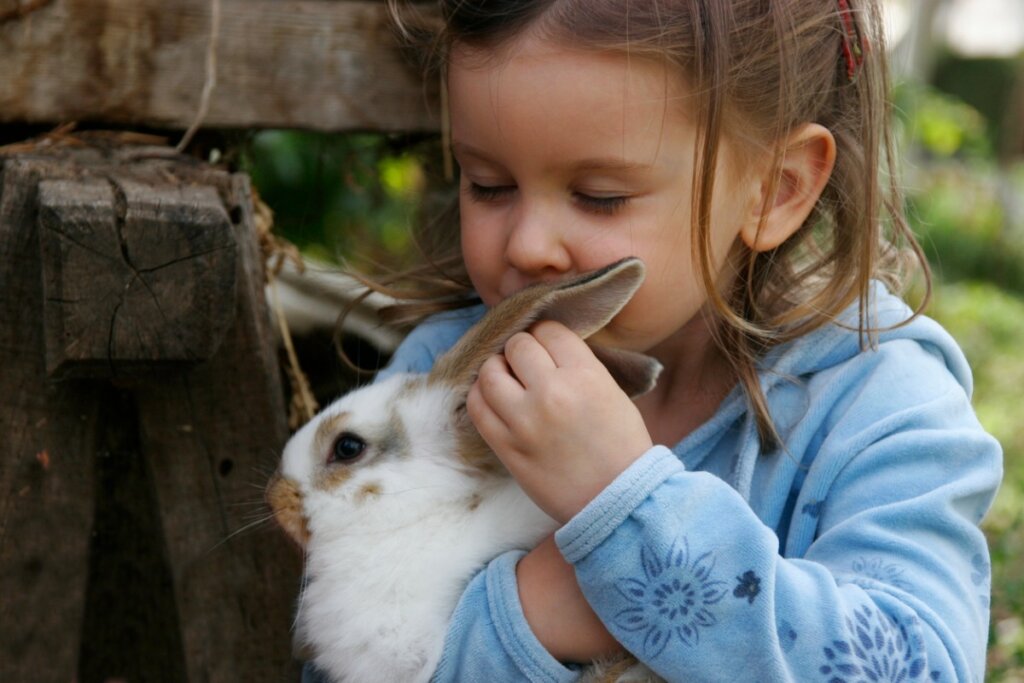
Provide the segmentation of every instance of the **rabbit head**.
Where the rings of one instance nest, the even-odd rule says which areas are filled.
[[[351,392],[326,408],[293,436],[284,449],[280,467],[268,486],[267,497],[279,524],[306,552],[307,583],[301,601],[297,637],[313,648],[318,667],[342,680],[425,680],[436,661],[447,620],[472,572],[506,549],[531,547],[555,528],[553,522],[529,500],[483,443],[464,412],[467,393],[485,359],[502,350],[508,338],[541,319],[558,320],[584,338],[605,326],[639,288],[644,276],[643,263],[633,257],[572,279],[530,286],[493,307],[427,374],[400,374]],[[660,367],[652,358],[629,352],[594,349],[626,392],[635,395],[652,387]]]

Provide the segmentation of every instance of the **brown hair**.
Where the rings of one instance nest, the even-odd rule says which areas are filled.
[[[710,298],[716,342],[747,392],[764,443],[778,442],[757,376],[758,360],[767,349],[835,321],[839,313],[855,302],[860,304],[859,330],[863,346],[873,345],[879,331],[870,325],[870,280],[879,279],[895,290],[901,286],[908,254],[919,263],[930,291],[927,263],[905,220],[895,171],[894,146],[889,126],[888,79],[882,21],[876,0],[853,0],[848,11],[834,0],[533,0],[440,0],[442,27],[432,34],[435,73],[442,75],[453,44],[495,50],[528,28],[543,31],[547,37],[584,47],[666,59],[679,68],[698,97],[692,240],[698,268]],[[766,150],[777,180],[781,162],[781,144],[798,125],[816,121],[831,131],[837,144],[837,164],[811,216],[795,234],[774,250],[748,253],[730,291],[717,291],[711,264],[709,220],[716,165],[723,138],[729,136]],[[419,301],[396,309],[399,318],[421,318],[430,312],[466,304],[471,287],[458,251],[457,214],[428,228],[427,234],[442,235],[438,249],[428,249],[424,266],[374,286],[382,292],[398,281],[428,283],[413,296]],[[843,39],[850,40],[850,19],[865,43],[864,57],[852,79],[843,52]],[[408,37],[418,33],[391,0],[398,25]]]

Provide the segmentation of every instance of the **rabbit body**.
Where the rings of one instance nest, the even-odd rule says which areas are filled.
[[[511,548],[531,548],[556,528],[556,523],[535,505],[506,473],[498,471],[487,473],[459,459],[457,435],[449,422],[457,396],[444,386],[428,384],[422,376],[398,375],[345,396],[294,436],[285,451],[281,474],[294,482],[316,482],[316,463],[310,462],[317,427],[333,416],[344,416],[346,432],[376,435],[361,465],[339,486],[325,490],[314,486],[304,494],[305,515],[308,520],[307,581],[298,610],[297,636],[313,650],[315,665],[340,681],[426,681],[435,669],[450,616],[469,579],[489,560]],[[398,444],[398,449],[374,449],[373,443]],[[404,452],[402,445],[415,442],[415,448]]]

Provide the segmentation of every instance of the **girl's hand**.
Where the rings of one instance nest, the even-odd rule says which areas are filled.
[[[467,411],[478,431],[535,503],[558,522],[565,523],[653,445],[640,413],[579,336],[558,322],[546,321],[535,325],[529,333],[518,333],[507,342],[504,355],[496,355],[485,362],[467,398]]]

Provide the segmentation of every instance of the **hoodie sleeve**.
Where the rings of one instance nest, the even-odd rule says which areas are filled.
[[[472,580],[463,594],[450,622],[441,659],[433,677],[432,682],[486,681],[493,683],[528,681],[538,683],[570,683],[578,679],[579,672],[554,659],[533,634],[526,620],[519,600],[514,567],[525,551],[511,551],[496,558]]]
[[[965,392],[938,357],[911,340],[886,345],[818,378],[815,386],[836,399],[830,406],[815,406],[813,393],[808,415],[819,415],[813,452],[759,457],[794,457],[806,463],[806,477],[791,509],[785,552],[780,550],[780,539],[729,484],[710,474],[687,471],[670,450],[653,448],[555,534],[557,544],[575,570],[584,595],[615,637],[647,666],[669,681],[753,680],[792,681],[983,681],[988,622],[989,564],[986,542],[977,525],[992,501],[1001,473],[1000,446],[979,427]],[[755,486],[779,486],[768,477]]]

